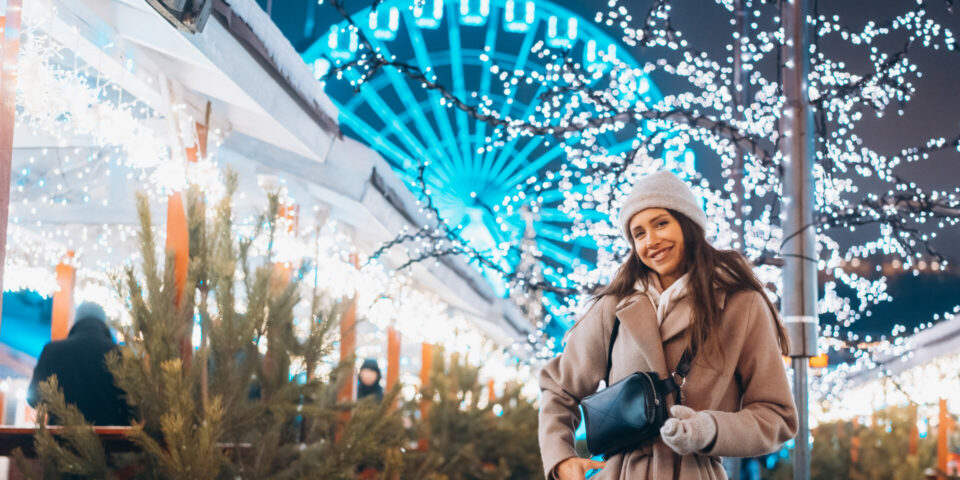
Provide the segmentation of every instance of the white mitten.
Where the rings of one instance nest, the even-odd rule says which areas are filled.
[[[717,433],[716,423],[712,416],[704,412],[698,412],[688,407],[681,405],[675,405],[670,410],[672,417],[666,420],[660,430],[662,441],[678,454],[683,455],[701,451],[713,443]]]

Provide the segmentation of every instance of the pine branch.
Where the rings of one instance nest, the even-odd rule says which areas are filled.
[[[38,388],[41,400],[37,418],[38,427],[34,438],[36,454],[43,459],[48,466],[54,466],[56,472],[83,476],[93,478],[108,478],[108,472],[105,452],[99,438],[78,408],[74,405],[67,403],[55,375],[39,383]],[[49,416],[56,419],[60,426],[56,438],[46,426]]]

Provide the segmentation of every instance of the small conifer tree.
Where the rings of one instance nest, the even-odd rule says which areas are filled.
[[[481,406],[483,393],[479,380],[479,368],[470,365],[454,352],[446,362],[443,350],[435,351],[429,383],[421,387],[420,398],[430,399],[428,416],[416,422],[411,432],[413,439],[427,438],[427,448],[422,451],[408,451],[404,457],[403,480],[425,479],[440,480],[515,480],[536,478],[542,475],[537,432],[537,408],[521,397],[519,385],[507,385],[503,395]],[[406,406],[408,414],[416,418],[420,403],[417,399]]]
[[[190,247],[189,271],[184,292],[178,296],[171,251],[160,268],[147,198],[141,194],[137,200],[140,227],[141,269],[128,267],[117,280],[118,291],[129,307],[131,325],[118,326],[125,341],[117,353],[107,357],[107,365],[136,415],[129,437],[135,452],[120,455],[107,451],[77,408],[66,403],[54,377],[41,385],[40,423],[34,442],[46,479],[69,473],[84,478],[112,478],[118,466],[126,466],[125,478],[176,480],[199,479],[354,479],[359,465],[383,465],[386,474],[396,476],[402,467],[398,451],[405,438],[399,414],[388,407],[397,399],[397,388],[387,394],[383,402],[337,403],[336,393],[343,381],[353,381],[353,360],[334,365],[329,375],[315,375],[317,368],[333,350],[339,308],[323,310],[322,293],[313,290],[309,318],[296,319],[293,311],[303,296],[298,274],[291,279],[278,274],[273,248],[278,226],[278,195],[268,195],[268,207],[258,220],[252,234],[237,241],[231,202],[237,183],[235,175],[227,174],[227,193],[210,215],[201,191],[189,189],[187,206]],[[54,435],[43,424],[48,412],[62,420],[62,432]],[[196,318],[201,339],[199,348],[188,348],[191,332]],[[255,254],[254,242],[265,237],[266,251]],[[297,322],[307,322],[306,328],[296,329]],[[28,468],[20,471],[32,479]]]

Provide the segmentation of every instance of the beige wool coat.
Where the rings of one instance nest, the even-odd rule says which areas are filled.
[[[774,452],[784,442],[795,436],[798,427],[797,414],[778,344],[774,319],[760,293],[749,289],[720,297],[722,315],[717,334],[721,336],[722,355],[697,355],[684,385],[684,404],[695,410],[708,412],[717,423],[717,437],[709,451],[683,456],[680,460],[679,479],[726,479],[719,457],[749,457]],[[610,380],[611,384],[636,371],[655,371],[664,379],[676,367],[688,342],[683,334],[689,324],[690,302],[679,303],[668,316],[679,315],[659,326],[653,305],[642,292],[618,302],[609,296],[597,301],[570,329],[563,352],[547,363],[540,373],[541,403],[539,418],[539,439],[545,475],[550,479],[560,461],[577,456],[574,446],[574,432],[580,421],[579,401],[596,391],[605,373],[608,344],[615,318],[621,321],[620,333],[614,343]],[[635,450],[612,456],[593,480],[616,480],[673,479],[676,454],[659,437]]]

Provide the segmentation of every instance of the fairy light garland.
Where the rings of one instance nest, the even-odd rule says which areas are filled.
[[[356,24],[349,27],[359,37],[360,49],[352,61],[333,60],[324,82],[347,79],[355,90],[388,67],[404,74],[412,85],[439,93],[445,107],[462,111],[494,128],[482,150],[489,151],[516,137],[544,136],[565,143],[566,160],[557,170],[540,172],[492,210],[509,215],[520,201],[536,211],[543,201],[540,192],[558,188],[563,194],[560,208],[572,218],[569,238],[589,236],[598,242],[597,269],[576,266],[561,279],[532,285],[507,267],[501,271],[489,267],[520,247],[506,242],[492,252],[477,252],[457,229],[445,229],[444,219],[431,207],[430,191],[423,183],[412,185],[426,211],[441,227],[404,232],[384,246],[405,245],[411,264],[461,254],[487,274],[506,283],[508,290],[551,291],[564,295],[545,315],[570,315],[587,290],[608,280],[628,250],[614,224],[583,213],[594,210],[613,218],[619,202],[639,175],[663,167],[663,152],[699,145],[714,153],[724,170],[732,167],[738,148],[744,153],[744,218],[736,218],[730,181],[713,184],[687,171],[714,224],[709,234],[713,244],[724,249],[738,245],[758,266],[755,271],[778,299],[781,290],[779,249],[784,235],[775,218],[780,195],[779,117],[783,102],[778,77],[781,32],[778,5],[754,0],[743,0],[747,32],[739,38],[740,52],[734,52],[732,38],[726,46],[726,58],[694,50],[671,21],[671,1],[657,0],[644,12],[634,12],[628,2],[610,0],[593,18],[630,46],[644,46],[644,63],[636,69],[608,57],[604,73],[577,63],[567,51],[553,51],[541,41],[534,44],[532,54],[540,63],[523,71],[513,71],[483,57],[497,83],[485,98],[460,98],[444,86],[436,73],[376,52]],[[837,325],[825,324],[820,349],[853,349],[864,354],[854,330],[856,321],[870,314],[872,307],[891,300],[884,274],[863,275],[845,271],[850,260],[881,254],[900,257],[904,270],[919,274],[919,261],[935,263],[940,273],[953,267],[931,244],[938,231],[960,224],[960,188],[941,190],[923,188],[901,177],[896,169],[903,164],[925,160],[937,152],[960,151],[960,138],[934,137],[887,155],[869,146],[862,135],[865,118],[904,114],[903,108],[916,94],[915,82],[922,74],[911,55],[922,48],[955,59],[959,45],[952,31],[931,18],[926,2],[916,1],[905,13],[883,22],[868,21],[861,29],[842,25],[840,17],[816,14],[808,19],[815,31],[809,93],[816,109],[817,159],[814,173],[820,272],[828,273],[819,313],[836,315]],[[643,97],[643,78],[656,71],[684,86],[656,103]],[[870,67],[863,73],[828,55],[822,47],[828,41],[866,52]],[[509,104],[498,104],[492,99],[524,95],[526,85],[545,85],[526,101],[536,106],[533,116],[511,118]],[[599,140],[606,134],[631,135],[638,130],[631,152],[610,155]],[[733,55],[741,56],[747,94],[743,104],[733,109]],[[877,233],[842,247],[833,233],[859,229]],[[537,358],[548,358],[553,352],[545,347],[544,321],[538,321]],[[882,181],[885,194],[859,191],[861,177]],[[855,362],[833,378],[822,377],[824,384],[835,388],[847,374],[865,367]],[[880,39],[901,38],[902,48],[884,51]],[[718,7],[736,14],[733,0],[717,0]],[[353,22],[338,0],[330,0],[349,24]],[[739,239],[733,222],[742,220],[744,237]],[[837,293],[840,286],[854,292],[853,300]],[[893,327],[892,338],[905,332],[899,324]],[[520,253],[521,264],[531,255]],[[436,244],[441,236],[448,248]]]
[[[120,223],[62,224],[43,220],[50,207],[67,207],[94,203],[99,207],[113,207],[110,196],[103,194],[113,180],[138,183],[159,204],[169,192],[185,189],[189,181],[203,190],[207,203],[216,203],[226,192],[216,154],[226,133],[215,127],[208,134],[209,153],[195,162],[187,162],[180,150],[168,148],[167,138],[149,126],[163,115],[125,90],[110,77],[77,57],[76,53],[44,32],[57,12],[50,4],[31,1],[24,11],[24,31],[19,67],[17,129],[49,142],[51,146],[19,150],[13,178],[10,237],[29,240],[9,243],[3,285],[10,291],[33,290],[48,298],[58,289],[54,267],[67,250],[76,250],[77,281],[73,299],[78,302],[89,300],[103,305],[109,316],[123,323],[130,321],[124,304],[117,296],[109,274],[123,265],[138,265],[140,257],[136,250],[137,227],[134,217]],[[408,275],[399,275],[375,261],[362,260],[365,266],[358,270],[349,260],[351,239],[339,232],[335,221],[319,226],[306,217],[299,231],[317,231],[317,236],[299,235],[287,219],[280,219],[273,247],[275,261],[308,266],[300,284],[306,299],[317,289],[329,303],[357,294],[358,310],[373,330],[361,339],[360,348],[376,352],[386,342],[384,333],[389,325],[398,329],[406,342],[428,342],[446,345],[449,353],[462,353],[479,365],[490,352],[501,352],[506,363],[513,357],[504,353],[509,347],[493,345],[463,314],[457,312],[435,295],[419,290]],[[194,118],[182,104],[174,104],[176,123],[182,145],[194,145]],[[257,215],[247,215],[237,219],[238,236],[252,234]],[[252,255],[262,258],[268,247],[259,240],[252,246]],[[162,239],[162,226],[153,225],[154,234]],[[297,321],[297,329],[308,329],[308,322]],[[76,139],[83,140],[83,147],[72,147]],[[283,202],[295,201],[283,192]],[[300,310],[299,317],[310,318],[309,313]],[[242,192],[238,196],[242,202],[248,196]]]

